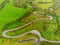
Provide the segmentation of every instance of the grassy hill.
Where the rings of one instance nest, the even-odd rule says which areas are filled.
[[[0,45],[32,45],[34,41],[24,42],[23,43],[20,43],[18,42],[19,40],[23,40],[28,38],[37,37],[35,35],[30,34],[22,37],[16,38],[15,39],[8,39],[8,38],[4,38],[4,37],[2,37],[2,32],[7,29],[12,29],[23,25],[31,21],[33,21],[34,19],[36,19],[36,18],[43,18],[44,16],[42,17],[40,16],[41,17],[36,16],[33,13],[30,14],[30,13],[29,14],[25,14],[25,13],[30,11],[30,8],[28,7],[26,9],[23,9],[23,8],[18,8],[18,7],[16,7],[13,5],[13,0],[8,1],[10,2],[5,5],[5,7],[2,10],[0,10]],[[39,20],[39,21],[37,21],[31,24],[31,25],[29,25],[23,28],[16,31],[8,32],[7,34],[12,36],[16,36],[25,33],[25,32],[31,31],[31,30],[38,30],[39,32],[41,32],[42,36],[45,38],[49,40],[60,40],[60,36],[59,36],[60,34],[57,35],[57,34],[54,34],[56,31],[59,32],[59,30],[58,30],[58,22],[57,22],[56,17],[57,15],[54,14],[52,15],[53,16],[53,20],[50,21],[48,20],[46,21],[46,20]],[[53,44],[53,43],[48,43],[48,42],[41,42],[41,43],[39,43],[39,45],[60,45],[60,44]],[[52,4],[49,4],[47,5],[47,4],[44,5],[44,4],[38,5],[39,7],[41,7],[41,8],[45,8],[45,9],[52,5]],[[58,20],[60,24],[59,18],[60,19],[60,15],[58,16]],[[58,8],[57,13],[59,13],[60,14],[60,12]],[[39,2],[37,0],[34,2],[35,3],[35,2]],[[45,1],[49,1],[49,0],[45,0]],[[2,0],[0,0],[0,3]],[[54,17],[53,15],[55,15]],[[28,15],[28,16],[25,16]],[[48,6],[48,5],[50,5]],[[27,17],[25,18],[25,17]],[[56,12],[56,11],[55,11]],[[44,13],[44,12],[43,12]]]

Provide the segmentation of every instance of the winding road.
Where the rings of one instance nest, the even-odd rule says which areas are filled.
[[[21,36],[23,36],[29,33],[30,33],[32,32],[27,32],[21,35],[15,36],[9,36],[5,33],[17,30],[29,25],[33,23],[34,22],[38,21],[39,20],[51,20],[52,16],[51,15],[49,19],[44,18],[40,18],[36,19],[31,22],[28,23],[24,25],[13,29],[7,30],[5,30],[2,34],[3,37],[10,38],[17,38]]]
[[[44,18],[40,18],[36,19],[31,22],[28,23],[24,25],[13,29],[7,30],[5,30],[2,34],[3,37],[8,38],[18,38],[26,35],[30,33],[38,36],[39,37],[39,41],[42,42],[44,41],[52,43],[60,43],[60,41],[48,40],[42,37],[40,32],[36,31],[38,30],[33,30],[20,35],[16,36],[10,36],[5,33],[13,31],[20,29],[33,23],[34,22],[38,21],[39,20],[52,20],[54,18],[51,16],[47,16],[51,18],[48,19]],[[30,39],[25,40],[23,41],[19,41],[22,42],[31,40],[35,40],[36,43],[38,40],[38,38],[32,38]]]

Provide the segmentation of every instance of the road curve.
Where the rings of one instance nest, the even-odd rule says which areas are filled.
[[[36,30],[33,30],[30,32],[36,35],[40,38],[40,42],[47,41],[45,42],[54,43],[60,43],[60,39],[59,41],[52,40],[48,40],[43,37],[42,36],[40,32]]]
[[[48,15],[47,17],[50,18],[46,20],[52,20],[53,18],[53,17]],[[34,15],[39,17],[39,15],[35,12],[33,12]]]

